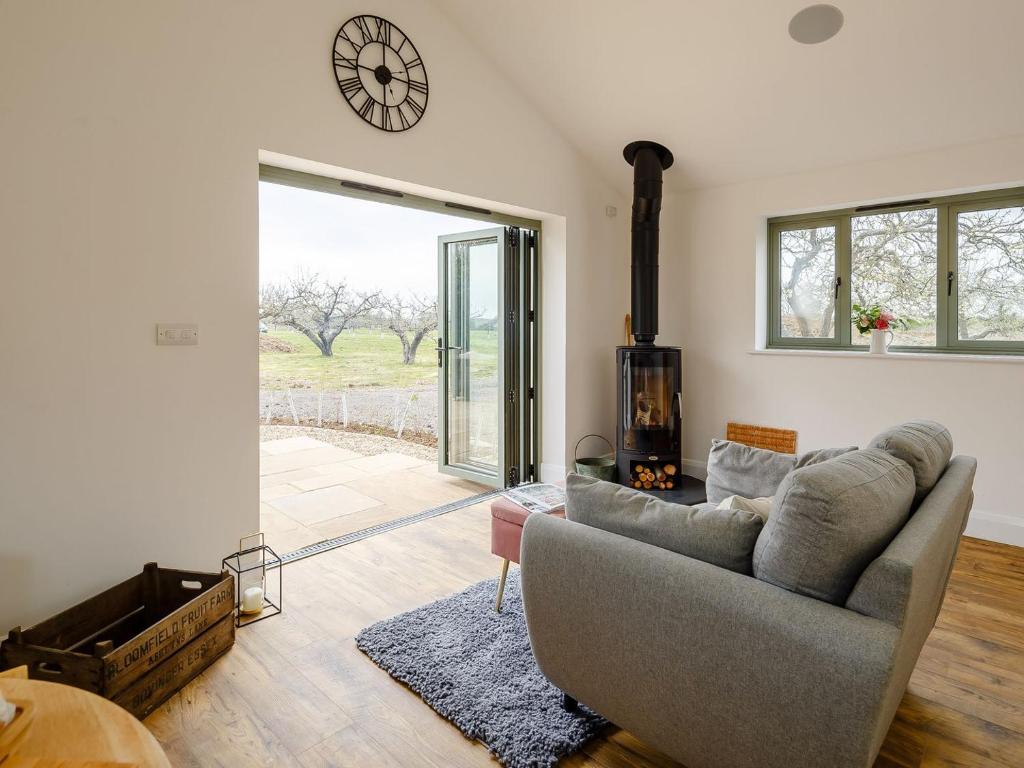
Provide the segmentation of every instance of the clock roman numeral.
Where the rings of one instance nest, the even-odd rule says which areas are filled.
[[[382,125],[381,127],[385,130],[389,131],[393,130],[393,124],[391,116],[391,108],[384,108],[382,111]]]
[[[384,44],[390,47],[391,43],[392,25],[387,21],[383,19],[377,19],[378,28],[375,40]]]
[[[360,16],[361,17],[356,17],[355,22],[357,28],[362,36],[363,44],[371,41],[375,38],[371,33],[369,25],[366,20],[366,17]]]
[[[362,105],[358,110],[358,114],[365,120],[372,122],[377,102],[372,99],[368,94],[366,99]]]
[[[408,98],[404,103],[409,105],[417,120],[423,115],[424,111],[424,107],[416,102],[414,99]]]
[[[404,62],[407,69],[418,67],[422,67],[423,66],[421,58],[417,56],[413,60],[408,62]]]
[[[358,44],[345,32],[343,27],[338,34],[338,38],[344,40],[349,43],[357,54],[361,51],[365,41]]]
[[[422,82],[410,79],[408,85],[410,91],[422,94],[427,94],[428,90],[426,84]]]
[[[397,109],[402,130],[408,129],[411,125],[411,123],[405,115],[401,104]]]
[[[339,81],[339,85],[345,97],[350,99],[360,90],[362,90],[362,85],[360,77],[356,76]]]
[[[335,51],[334,56],[334,63],[337,68],[338,66],[356,70],[357,66],[357,60],[345,56],[345,55]]]

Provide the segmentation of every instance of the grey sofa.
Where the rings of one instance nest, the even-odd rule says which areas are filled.
[[[531,515],[525,526],[521,552],[523,596],[531,644],[541,671],[564,692],[691,768],[797,767],[862,768],[871,765],[880,749],[924,643],[936,619],[973,498],[974,458],[954,457],[892,542],[861,574],[844,605],[834,605],[646,543],[600,529],[544,515]]]

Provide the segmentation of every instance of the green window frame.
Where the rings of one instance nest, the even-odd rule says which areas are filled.
[[[936,318],[934,344],[914,346],[892,346],[893,351],[927,353],[1024,355],[1024,323],[1013,340],[992,340],[980,333],[974,338],[961,338],[959,309],[961,298],[960,274],[961,260],[958,225],[961,215],[1010,208],[1024,208],[1024,187],[817,212],[790,216],[776,217],[768,219],[768,306],[767,349],[866,351],[866,345],[854,343],[851,325],[853,269],[853,220],[858,217],[932,209],[936,211],[934,307]],[[815,308],[824,318],[815,326],[818,331],[828,330],[826,302],[832,301],[831,334],[820,336],[794,335],[783,331],[783,238],[789,233],[818,231],[834,228],[832,284],[819,277],[820,301]],[[1024,283],[1024,218],[1020,229],[1014,229],[1015,251],[1020,248],[1020,285]],[[830,285],[833,292],[831,297],[823,292]],[[828,263],[819,261],[819,268]]]

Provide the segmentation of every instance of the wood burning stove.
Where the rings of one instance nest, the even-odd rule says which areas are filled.
[[[617,359],[619,415],[617,453],[617,468],[620,481],[645,490],[671,490],[678,485],[681,472],[681,348],[642,345],[617,348]]]
[[[658,331],[658,270],[659,224],[662,189],[662,172],[673,164],[673,154],[662,145],[648,141],[637,141],[626,146],[622,155],[634,169],[634,194],[632,212],[631,259],[631,296],[632,330],[636,345],[617,348],[618,398],[618,417],[616,457],[619,482],[647,491],[680,491],[684,482],[681,470],[682,422],[682,350],[678,347],[655,346],[654,342]]]

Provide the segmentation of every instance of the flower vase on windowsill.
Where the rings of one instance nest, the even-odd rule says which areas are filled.
[[[861,335],[870,334],[869,352],[873,354],[886,354],[894,337],[893,328],[907,328],[907,321],[897,317],[891,312],[882,308],[878,305],[864,306],[855,303],[852,307],[852,315],[851,322]]]

